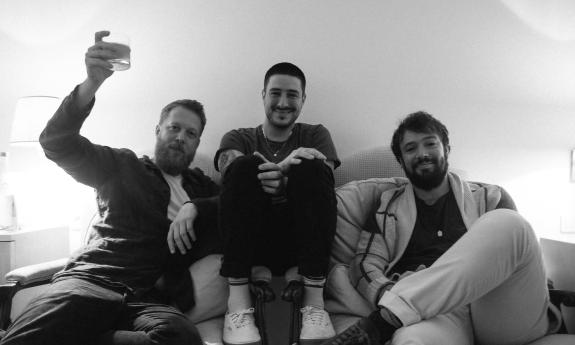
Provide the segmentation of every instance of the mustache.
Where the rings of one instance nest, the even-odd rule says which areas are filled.
[[[295,108],[291,107],[284,107],[278,106],[274,106],[273,109],[275,111],[295,111]]]
[[[426,157],[419,158],[414,162],[414,166],[417,166],[421,164],[428,163],[437,164],[438,162],[438,160],[434,158],[428,156]]]
[[[168,148],[176,150],[183,152],[185,151],[184,148],[183,144],[178,142],[172,142],[167,145]]]

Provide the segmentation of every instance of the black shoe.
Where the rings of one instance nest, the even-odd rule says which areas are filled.
[[[384,345],[392,336],[396,329],[396,328],[383,320],[378,310],[366,317],[362,318],[357,322],[335,337],[328,341],[323,343],[322,345]]]

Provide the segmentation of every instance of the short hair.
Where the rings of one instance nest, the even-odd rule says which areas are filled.
[[[201,131],[202,133],[207,121],[205,114],[203,105],[199,102],[195,100],[185,99],[181,99],[172,102],[168,104],[162,109],[159,121],[159,124],[162,124],[168,115],[171,110],[177,107],[182,107],[193,112],[198,115],[200,119],[202,127]]]
[[[396,157],[397,161],[401,163],[401,152],[400,145],[404,137],[406,131],[410,131],[418,133],[429,133],[438,135],[445,149],[449,146],[449,133],[446,127],[438,120],[428,113],[423,111],[420,111],[410,114],[404,119],[400,123],[398,127],[393,134],[392,138],[391,147],[392,151]]]
[[[300,68],[293,64],[288,62],[281,62],[276,64],[269,68],[265,75],[264,80],[264,90],[266,89],[270,78],[274,75],[287,75],[295,77],[299,79],[302,87],[302,91],[305,95],[306,80],[305,76],[303,72]]]

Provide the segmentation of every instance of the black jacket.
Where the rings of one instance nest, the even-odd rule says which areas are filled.
[[[93,226],[88,244],[73,255],[63,271],[58,274],[55,279],[71,276],[90,280],[114,288],[128,289],[134,296],[139,296],[151,289],[159,277],[168,271],[186,273],[189,281],[189,273],[174,264],[180,254],[170,255],[166,240],[170,222],[167,216],[167,209],[170,198],[170,190],[159,169],[148,157],[138,158],[132,150],[112,148],[93,144],[79,133],[82,125],[92,109],[95,99],[84,109],[79,109],[75,106],[76,88],[62,103],[40,136],[40,142],[47,157],[56,163],[79,182],[95,188],[100,219]],[[183,187],[198,208],[199,216],[195,223],[213,224],[213,231],[217,231],[217,200],[218,186],[198,169],[188,170],[183,173]]]

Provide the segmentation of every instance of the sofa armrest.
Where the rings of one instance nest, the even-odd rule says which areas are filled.
[[[65,258],[55,260],[18,268],[9,272],[5,277],[7,282],[14,282],[21,286],[20,288],[42,284],[50,282],[54,274],[63,269],[68,259]]]
[[[18,268],[7,273],[5,277],[7,282],[0,285],[0,329],[5,329],[10,323],[10,316],[12,308],[13,299],[17,292],[24,289],[36,286],[50,283],[54,274],[63,269],[67,261],[67,257],[60,259],[33,265]]]
[[[17,290],[16,286],[17,284],[13,282],[2,284],[0,286],[0,330],[7,328],[10,322],[10,314],[12,302],[12,298]]]

